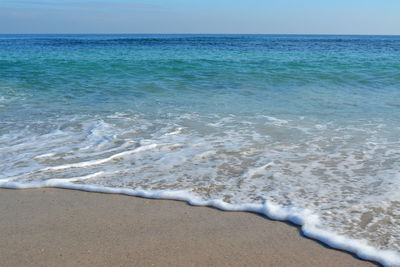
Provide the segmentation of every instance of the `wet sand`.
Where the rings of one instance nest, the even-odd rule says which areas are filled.
[[[211,208],[190,206],[183,202],[164,200],[155,200],[119,195],[92,193],[61,189],[48,189],[14,190],[0,189],[0,266],[219,266],[377,266],[370,262],[360,260],[348,253],[328,248],[320,243],[301,236],[298,227],[282,222],[272,221],[261,216],[244,212],[224,212]]]

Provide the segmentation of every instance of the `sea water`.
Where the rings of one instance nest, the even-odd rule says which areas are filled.
[[[350,251],[363,258],[377,261],[388,266],[400,265],[400,37],[388,36],[211,35],[0,35],[0,186],[6,188],[60,187],[103,192],[185,200],[194,205],[208,205],[227,210],[245,210],[264,214],[273,219],[288,220],[301,225],[304,234],[338,248]]]

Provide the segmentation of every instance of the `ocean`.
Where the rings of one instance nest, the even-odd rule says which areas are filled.
[[[272,219],[290,221],[301,226],[304,235],[321,241],[332,247],[343,249],[387,266],[400,266],[400,36],[261,35],[0,35],[0,188],[54,187],[188,201],[191,205],[208,205],[224,210],[249,211],[265,215]]]

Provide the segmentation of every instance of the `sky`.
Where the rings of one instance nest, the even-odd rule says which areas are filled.
[[[238,33],[261,34],[361,34],[400,35],[400,0],[246,0],[0,0],[0,34],[25,33]]]

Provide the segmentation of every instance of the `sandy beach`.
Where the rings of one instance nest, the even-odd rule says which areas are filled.
[[[0,189],[0,210],[1,214],[0,233],[0,256],[1,266],[375,266],[374,263],[360,260],[345,252],[330,249],[315,241],[302,237],[297,227],[283,222],[272,221],[257,215],[243,212],[225,212],[205,207],[192,207],[183,202],[163,200],[155,200],[119,195],[111,195],[59,189],[11,190]]]

